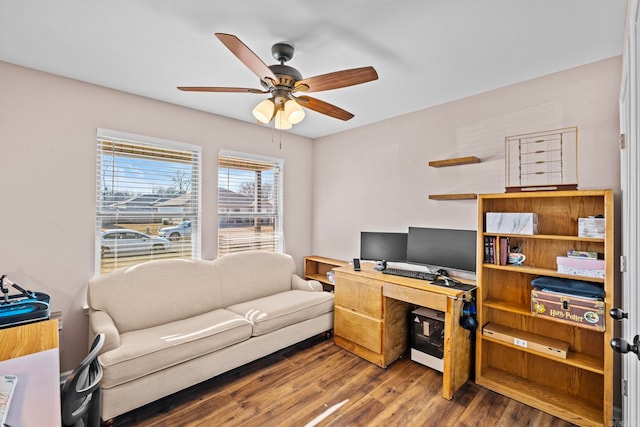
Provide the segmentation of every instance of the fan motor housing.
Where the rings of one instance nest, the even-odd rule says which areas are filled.
[[[302,80],[302,76],[300,72],[296,69],[292,67],[282,64],[276,64],[274,65],[270,65],[269,67],[274,74],[278,77],[279,81],[278,87],[284,87],[290,89],[292,89],[297,81]],[[269,89],[269,85],[264,82],[260,82],[265,89]]]

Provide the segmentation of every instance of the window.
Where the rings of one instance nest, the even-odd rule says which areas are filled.
[[[133,265],[153,259],[170,258],[200,259],[199,225],[200,221],[199,185],[200,177],[200,148],[184,144],[99,129],[97,134],[96,201],[96,260],[97,272],[101,274],[121,267]]]
[[[223,256],[231,253],[252,250],[264,250],[274,252],[283,252],[282,211],[282,160],[272,159],[227,151],[221,151],[219,157],[218,184],[218,255]]]

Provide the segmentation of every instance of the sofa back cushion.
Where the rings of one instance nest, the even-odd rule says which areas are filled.
[[[271,295],[291,289],[292,276],[295,272],[295,263],[290,255],[261,251],[249,251],[223,256],[213,261],[218,269],[224,307]]]
[[[147,328],[195,316],[222,307],[222,296],[214,261],[171,259],[151,261],[122,269],[93,278],[89,283],[87,298],[90,310],[102,310],[109,314],[120,333]]]

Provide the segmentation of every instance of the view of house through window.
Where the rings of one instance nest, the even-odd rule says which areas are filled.
[[[274,252],[283,252],[282,213],[282,160],[271,159],[227,151],[221,151],[219,158],[218,181],[218,255],[223,256],[231,253],[252,250],[264,250]]]
[[[128,266],[154,259],[171,258],[196,259],[200,257],[199,212],[200,147],[102,130],[98,130],[97,140],[96,197],[97,201],[96,218],[96,264],[98,273],[105,273],[121,267]]]

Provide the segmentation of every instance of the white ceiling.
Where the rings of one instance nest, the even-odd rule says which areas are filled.
[[[229,86],[261,88],[258,80],[213,34],[219,32],[235,34],[268,65],[276,62],[271,56],[272,43],[287,40],[296,45],[295,57],[288,63],[307,77],[371,64],[377,71],[380,79],[366,84],[311,94],[353,113],[355,117],[346,123],[308,110],[306,119],[288,132],[316,138],[613,56],[622,54],[626,0],[338,0],[281,2],[258,0],[213,1],[209,0],[59,0],[0,0],[0,60],[135,94],[254,123],[251,108],[267,96],[245,93],[190,93],[178,91],[175,86]]]

